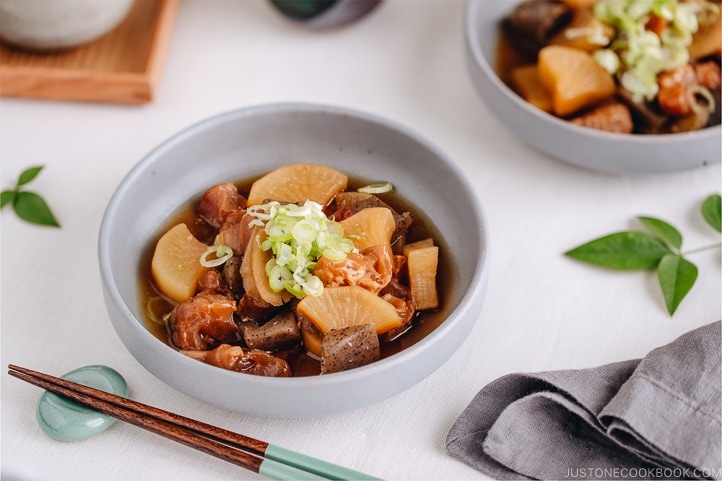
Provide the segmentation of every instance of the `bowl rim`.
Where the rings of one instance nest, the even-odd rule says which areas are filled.
[[[104,286],[110,299],[122,313],[123,323],[128,325],[137,339],[145,346],[157,346],[168,350],[169,355],[175,354],[180,361],[197,369],[206,367],[217,376],[225,376],[231,379],[240,379],[252,386],[285,387],[289,388],[322,386],[326,387],[376,375],[382,372],[393,370],[430,349],[465,319],[464,315],[474,303],[477,296],[484,296],[489,267],[489,229],[487,217],[478,195],[458,165],[434,143],[424,136],[393,120],[352,108],[325,104],[301,102],[281,102],[255,105],[228,110],[197,121],[164,140],[133,166],[120,183],[111,197],[103,215],[98,236],[98,253],[101,282]],[[459,299],[458,303],[435,329],[414,344],[388,357],[367,365],[346,371],[321,375],[284,378],[257,376],[238,377],[237,373],[205,365],[185,356],[155,337],[132,312],[115,283],[109,247],[111,240],[109,236],[113,219],[122,208],[123,194],[130,186],[165,150],[210,127],[242,117],[287,114],[292,112],[321,113],[348,116],[395,131],[429,150],[435,156],[443,160],[447,168],[453,173],[469,201],[471,210],[479,226],[478,249],[480,256],[470,280],[469,286]],[[441,363],[434,370],[444,364],[450,356]]]
[[[681,140],[692,142],[722,135],[722,125],[716,125],[689,132],[661,134],[628,134],[609,132],[580,126],[564,120],[533,106],[527,102],[502,81],[495,69],[485,55],[479,43],[477,34],[479,27],[476,21],[482,4],[487,0],[467,0],[464,23],[466,44],[478,66],[498,91],[518,107],[539,120],[550,122],[555,126],[572,134],[593,139],[608,141],[623,141],[643,145],[653,144],[657,146],[661,143],[675,143]],[[505,0],[510,5],[514,5],[509,0]]]

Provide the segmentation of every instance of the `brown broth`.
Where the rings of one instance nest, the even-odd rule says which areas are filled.
[[[533,64],[537,61],[535,56],[524,52],[514,46],[505,33],[502,31],[499,35],[496,46],[496,56],[494,64],[494,68],[497,74],[506,85],[515,90],[511,77],[512,72],[515,68],[526,65]]]
[[[438,230],[427,216],[408,201],[395,193],[375,194],[382,200],[398,212],[410,212],[414,219],[407,233],[406,242],[409,243],[431,237],[439,248],[439,266],[436,279],[439,298],[439,308],[416,313],[412,326],[401,335],[389,342],[381,344],[381,359],[386,358],[418,342],[440,325],[448,316],[451,310],[449,301],[456,277],[448,247]],[[151,273],[151,259],[158,239],[173,226],[183,222],[198,239],[207,243],[212,243],[213,239],[208,226],[196,216],[195,208],[201,200],[199,195],[172,216],[151,244],[146,247],[140,263],[139,274],[140,305],[146,307],[150,298],[158,300],[150,304],[157,318],[162,318],[163,313],[169,312],[174,304],[165,300],[154,284]],[[307,354],[302,346],[288,351],[273,354],[287,360],[295,377],[320,374],[320,362],[315,356]],[[149,331],[157,338],[175,349],[170,340],[170,334],[166,325],[153,320],[151,316],[144,310],[145,316],[143,320]],[[359,187],[373,183],[365,179],[349,178],[348,191],[356,191]],[[241,194],[247,195],[255,178],[234,182]]]

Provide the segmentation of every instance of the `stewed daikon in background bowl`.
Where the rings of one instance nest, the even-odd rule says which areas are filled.
[[[625,0],[468,0],[465,15],[465,41],[467,62],[474,85],[488,107],[522,142],[554,158],[579,167],[612,174],[639,174],[676,171],[721,163],[721,148],[719,66],[721,41],[719,3],[678,1],[646,2]]]
[[[488,229],[480,201],[460,169],[433,143],[401,125],[370,114],[332,106],[304,104],[274,104],[231,111],[203,121],[175,135],[142,159],[119,185],[106,210],[99,234],[99,257],[104,296],[112,324],[129,352],[156,377],[182,392],[223,408],[254,415],[296,417],[327,415],[366,406],[402,392],[433,373],[452,356],[479,320],[488,274]]]

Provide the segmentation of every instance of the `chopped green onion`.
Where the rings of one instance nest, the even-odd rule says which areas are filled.
[[[616,74],[620,67],[620,61],[618,56],[612,51],[608,49],[601,49],[594,51],[593,56],[597,63],[603,67],[606,71],[612,75]]]
[[[200,264],[205,267],[211,268],[220,266],[233,256],[233,252],[230,247],[222,244],[218,244],[218,238],[216,238],[216,242],[213,246],[209,246],[200,257]],[[214,254],[215,258],[209,260],[207,256]]]
[[[687,49],[700,25],[705,25],[715,20],[719,14],[719,7],[711,2],[682,2],[678,0],[601,0],[594,5],[594,14],[597,19],[616,28],[616,37],[607,51],[593,54],[597,62],[609,72],[615,74],[622,85],[636,101],[653,100],[658,92],[657,77],[661,72],[671,71],[684,65],[689,62],[689,53]],[[645,27],[652,14],[665,20],[667,24],[659,36]],[[619,65],[615,66],[610,54],[617,55]]]
[[[147,299],[145,307],[146,313],[151,321],[156,324],[163,325],[165,324],[165,316],[163,319],[159,318],[157,314],[155,309],[153,308],[153,304],[157,302],[164,302],[163,298],[155,296]]]
[[[373,194],[391,192],[393,189],[393,185],[387,181],[386,183],[381,183],[373,184],[359,188],[358,192]]]
[[[252,222],[262,226],[268,237],[261,245],[262,250],[271,250],[272,256],[265,266],[265,273],[268,278],[271,289],[277,292],[286,291],[299,298],[309,295],[318,296],[323,290],[323,283],[312,272],[319,258],[324,256],[334,260],[343,260],[347,253],[357,251],[352,241],[344,237],[341,225],[327,218],[320,204],[307,200],[303,205],[283,204],[275,201],[251,207],[246,211],[255,218]]]
[[[700,85],[694,85],[687,88],[691,99],[690,105],[691,109],[698,115],[702,113],[706,110],[711,112],[716,109],[716,104],[714,96],[707,88]],[[705,106],[701,105],[696,96],[702,97],[707,105]]]
[[[566,38],[572,40],[585,37],[588,42],[595,45],[605,46],[609,44],[611,40],[604,33],[602,26],[598,24],[592,27],[587,27],[569,28],[565,30],[564,34]]]

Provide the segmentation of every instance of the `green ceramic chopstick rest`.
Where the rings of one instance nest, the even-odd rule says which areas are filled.
[[[38,403],[36,413],[37,421],[43,431],[51,438],[62,441],[74,441],[86,439],[107,429],[115,423],[116,419],[111,416],[101,413],[50,392],[44,392]],[[128,397],[128,387],[124,378],[115,370],[106,366],[98,365],[93,365],[80,368],[64,374],[61,378],[124,397]]]

